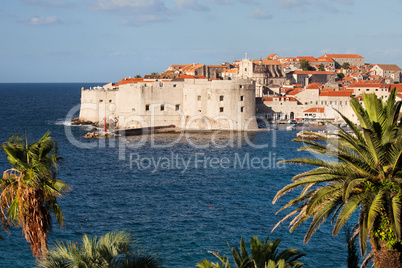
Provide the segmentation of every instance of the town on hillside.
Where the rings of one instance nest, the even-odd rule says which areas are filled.
[[[363,93],[374,93],[381,99],[386,100],[394,87],[400,92],[397,96],[398,100],[402,99],[402,71],[396,64],[368,64],[362,56],[355,54],[328,54],[318,57],[280,57],[276,53],[260,59],[249,59],[247,55],[242,59],[231,63],[225,62],[218,65],[208,65],[195,63],[184,65],[172,65],[161,73],[153,73],[149,75],[124,78],[117,83],[109,83],[101,87],[82,89],[79,121],[103,124],[104,118],[121,128],[133,128],[156,127],[173,125],[181,129],[228,129],[247,130],[258,129],[259,120],[264,122],[327,121],[342,123],[342,118],[338,111],[356,123],[357,119],[350,104],[352,96],[362,101]],[[140,119],[134,120],[133,115]]]
[[[355,122],[354,113],[349,103],[352,95],[361,100],[363,93],[374,93],[382,99],[387,100],[390,90],[395,88],[401,93],[397,95],[397,99],[402,99],[402,69],[394,64],[367,64],[364,57],[356,54],[326,54],[317,58],[310,56],[288,57],[281,57],[276,54],[271,54],[265,58],[259,59],[248,59],[247,55],[243,60],[209,66],[204,64],[172,65],[159,75],[147,75],[143,78],[182,79],[188,78],[203,79],[218,79],[229,80],[237,78],[248,78],[256,83],[256,115],[269,120],[290,120],[294,119],[315,120],[319,119],[326,120],[340,121],[341,119],[337,110]]]

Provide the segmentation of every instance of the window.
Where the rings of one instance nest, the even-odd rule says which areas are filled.
[[[176,87],[176,84],[173,84],[173,87]]]
[[[178,103],[175,107],[175,110],[178,111],[180,110],[180,105]]]
[[[201,101],[201,96],[199,94],[197,97],[198,102],[199,101]]]
[[[240,101],[244,101],[244,96],[240,96]]]
[[[99,100],[100,103],[104,101],[103,100]]]
[[[109,100],[109,103],[113,102],[111,101],[113,100]]]
[[[164,111],[164,107],[165,108],[163,104],[160,106],[160,110],[163,111]]]
[[[241,107],[240,111],[243,112],[244,112],[244,107]]]
[[[378,88],[376,88],[375,91],[378,91]]]
[[[148,111],[149,111],[150,105],[145,105],[145,110]]]
[[[224,108],[222,107],[220,107],[220,112],[223,112],[224,110]]]
[[[366,91],[369,91],[369,89],[366,89]]]
[[[220,101],[223,101],[224,100],[224,96],[222,94],[219,98]]]

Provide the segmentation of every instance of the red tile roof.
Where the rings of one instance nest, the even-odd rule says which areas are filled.
[[[307,89],[320,89],[322,88],[322,84],[320,83],[313,83],[309,84],[306,88]]]
[[[321,58],[325,57],[336,58],[363,58],[362,56],[355,54],[326,54],[320,57]]]
[[[228,70],[223,70],[224,73],[237,73],[238,70],[236,69],[226,69]]]
[[[402,92],[402,84],[389,84],[391,90],[395,88],[397,88],[395,89],[399,92]]]
[[[187,65],[186,65],[180,69],[184,72],[191,72],[200,68],[203,67],[204,64],[189,64]]]
[[[320,98],[321,96],[325,96],[344,97],[350,97],[353,92],[353,90],[348,90],[336,91],[332,91],[326,90],[328,91],[323,91],[319,94]]]
[[[213,68],[225,68],[225,69],[229,67],[225,65],[208,65],[208,67]]]
[[[120,81],[118,81],[120,82],[116,84],[116,86],[126,84],[135,83],[140,82],[144,80],[144,78],[124,78]]]
[[[296,88],[294,89],[287,90],[285,93],[287,97],[289,95],[294,95],[298,94],[301,90],[301,88]]]
[[[381,69],[391,71],[393,70],[398,71],[402,69],[398,66],[394,64],[375,64],[381,68]]]
[[[324,108],[320,107],[313,107],[315,108],[310,108],[307,110],[303,111],[304,113],[308,112],[315,113],[324,113]]]

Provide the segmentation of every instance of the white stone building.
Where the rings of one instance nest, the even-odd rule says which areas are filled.
[[[255,117],[255,83],[246,79],[225,80],[191,79],[185,79],[181,81],[167,80],[144,80],[126,79],[115,85],[111,83],[94,89],[81,89],[81,106],[79,118],[82,121],[88,121],[102,123],[105,117],[108,123],[115,122],[120,129],[155,127],[172,125],[182,129],[212,130],[219,129],[244,131],[258,128]]]
[[[392,82],[401,82],[402,70],[400,67],[394,64],[377,64],[373,66],[373,68],[369,71],[373,71],[373,74],[385,78],[389,78],[393,80]]]

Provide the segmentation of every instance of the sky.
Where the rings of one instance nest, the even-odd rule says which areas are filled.
[[[213,65],[243,59],[247,53],[248,58],[259,59],[275,53],[282,57],[309,56],[317,57],[333,53],[362,55],[368,63],[395,64],[402,68],[402,0],[375,1],[371,0],[53,0],[3,0],[0,6],[0,82],[116,82],[125,77],[165,71],[170,65],[196,63]]]

